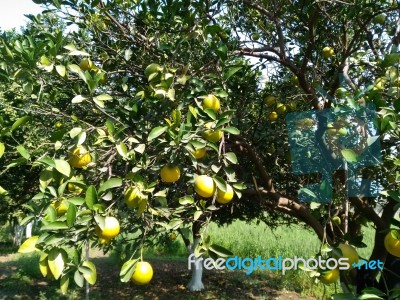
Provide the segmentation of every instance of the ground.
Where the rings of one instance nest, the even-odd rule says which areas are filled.
[[[239,271],[213,271],[204,270],[203,281],[207,289],[203,292],[193,293],[184,288],[190,277],[185,260],[177,260],[161,258],[149,259],[154,269],[154,276],[151,283],[146,286],[136,286],[131,283],[123,283],[119,281],[120,266],[113,260],[94,251],[91,255],[98,269],[98,281],[90,290],[90,299],[152,299],[156,300],[191,299],[238,299],[276,299],[283,300],[314,299],[309,296],[305,297],[295,292],[274,289],[272,284],[266,277],[259,274],[246,275]],[[49,282],[31,274],[40,274],[33,268],[37,268],[30,258],[30,263],[15,259],[15,254],[0,254],[0,299],[84,299],[84,289],[73,289],[68,297],[58,295],[57,282]],[[23,270],[28,267],[31,270]]]

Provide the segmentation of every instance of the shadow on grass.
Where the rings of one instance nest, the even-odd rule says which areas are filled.
[[[131,282],[123,283],[119,280],[120,264],[112,257],[100,257],[90,259],[96,264],[98,277],[95,285],[90,287],[90,299],[166,299],[170,300],[183,299],[193,300],[198,299],[283,299],[311,299],[310,297],[302,298],[296,293],[292,292],[280,291],[278,287],[280,283],[269,274],[265,273],[248,276],[238,271],[226,271],[204,270],[203,281],[207,290],[202,292],[191,293],[185,288],[190,279],[190,274],[187,268],[186,258],[179,259],[175,258],[155,257],[149,258],[154,270],[154,276],[150,284],[145,286],[135,286]],[[39,255],[10,256],[10,260],[0,259],[0,299],[85,299],[84,290],[71,284],[69,293],[65,296],[61,295],[58,289],[59,285],[58,281],[49,281],[43,278],[38,268]]]

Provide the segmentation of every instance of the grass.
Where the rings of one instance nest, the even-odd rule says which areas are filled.
[[[260,256],[265,258],[282,256],[284,258],[298,257],[307,258],[313,257],[318,251],[321,244],[313,232],[309,231],[298,225],[287,227],[280,227],[273,231],[263,224],[247,223],[238,220],[230,225],[219,227],[215,223],[210,224],[207,233],[211,238],[212,242],[228,249],[238,256],[254,258]],[[283,275],[278,271],[265,271],[257,270],[249,276],[241,276],[238,280],[247,287],[256,288],[265,280],[272,289],[294,291],[302,295],[320,297],[324,293],[322,284],[315,284],[307,272],[300,270],[292,270]],[[39,279],[43,280],[37,266],[39,260],[37,255],[28,255],[14,254],[11,259],[17,262],[18,268],[12,275],[0,282],[0,294],[7,294],[7,291],[34,292],[41,294],[39,299],[65,299],[58,292],[58,282],[52,282],[38,290],[36,286],[32,291],[32,279]],[[165,238],[158,246],[151,249],[146,249],[145,257],[153,260],[162,259],[170,261],[186,262],[187,252],[181,238],[177,238],[174,242]],[[13,252],[15,248],[11,246],[10,240],[3,240],[10,234],[4,233],[9,229],[0,227],[0,243],[0,255]],[[373,229],[364,227],[365,232],[364,241],[367,245],[372,245],[373,239]],[[361,256],[366,257],[370,254],[371,248],[357,249]],[[333,286],[327,289],[328,294],[334,292]],[[230,280],[235,280],[236,275],[230,274]],[[6,263],[0,262],[0,268],[4,268]]]

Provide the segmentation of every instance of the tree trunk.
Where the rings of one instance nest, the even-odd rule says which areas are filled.
[[[188,257],[193,257],[192,261],[190,260],[189,260],[191,272],[192,272],[192,277],[190,281],[187,286],[187,288],[191,291],[200,291],[204,289],[205,288],[202,282],[202,277],[203,267],[202,263],[203,259],[202,257],[195,257],[194,254],[195,249],[200,241],[200,237],[196,237],[193,242],[188,248],[190,255],[192,255]]]
[[[34,222],[33,221],[29,222],[26,226],[25,231],[26,238],[30,238],[32,235],[32,231]]]

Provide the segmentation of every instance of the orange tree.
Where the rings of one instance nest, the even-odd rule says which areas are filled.
[[[77,3],[69,3],[72,9],[83,10],[78,23],[84,30],[71,33],[64,38],[61,30],[49,31],[39,18],[32,17],[33,21],[40,24],[40,29],[28,28],[26,38],[20,36],[4,45],[2,52],[9,65],[2,71],[9,76],[21,70],[27,74],[21,78],[5,78],[20,85],[12,88],[24,94],[23,85],[31,86],[28,95],[20,96],[30,104],[24,110],[29,116],[22,116],[21,126],[29,120],[41,128],[47,127],[38,121],[43,118],[48,122],[54,122],[54,130],[42,132],[45,138],[38,139],[40,153],[24,147],[4,138],[2,144],[6,146],[5,159],[18,152],[22,157],[17,164],[27,164],[39,171],[37,194],[22,207],[29,213],[22,224],[38,218],[40,225],[40,233],[27,240],[20,248],[20,252],[29,252],[38,248],[42,253],[39,264],[43,275],[60,279],[61,288],[65,293],[72,278],[81,287],[85,280],[92,285],[96,279],[96,270],[84,251],[91,245],[107,248],[114,246],[114,238],[119,234],[129,256],[121,270],[121,280],[127,281],[132,277],[135,283],[135,268],[138,264],[137,251],[151,241],[149,237],[168,231],[179,230],[191,251],[206,252],[213,257],[231,254],[227,250],[201,237],[201,230],[211,219],[213,212],[232,200],[235,192],[239,197],[244,185],[237,180],[233,167],[237,162],[236,155],[223,147],[223,140],[240,132],[231,122],[234,110],[229,109],[224,85],[238,67],[227,67],[220,76],[209,72],[213,63],[222,63],[221,70],[227,60],[227,48],[216,44],[209,51],[210,59],[199,59],[208,69],[204,72],[201,65],[190,66],[182,62],[208,55],[193,47],[193,53],[178,50],[175,63],[163,52],[172,53],[172,49],[163,50],[158,43],[179,38],[176,33],[182,26],[178,23],[171,33],[160,20],[153,19],[160,7],[156,5],[125,4],[130,11],[109,3]],[[137,13],[141,21],[162,29],[161,41],[152,41],[155,37],[143,37],[139,31],[133,37],[126,32],[120,22],[131,13]],[[193,38],[192,29],[188,28],[182,48]],[[203,289],[202,283],[196,280],[189,284],[190,289]],[[88,43],[82,47],[73,42],[74,36]],[[16,162],[11,162],[5,167],[4,174],[11,172]],[[26,52],[31,54],[31,64],[27,66]],[[121,44],[109,45],[111,39],[120,40]],[[42,34],[39,38],[33,38],[36,29]],[[13,138],[12,126],[5,128]],[[191,12],[187,11],[189,21]]]
[[[45,42],[35,59],[38,69],[31,65],[34,109],[28,110],[32,115],[51,114],[67,125],[52,136],[52,147],[30,162],[41,170],[39,192],[26,207],[41,218],[41,236],[25,243],[21,251],[30,251],[34,244],[43,251],[41,264],[60,280],[64,290],[72,276],[80,286],[84,278],[93,283],[95,270],[82,253],[90,243],[112,248],[117,228],[132,259],[127,260],[121,271],[122,280],[127,281],[134,272],[135,254],[151,236],[167,230],[180,230],[190,250],[215,256],[230,253],[200,236],[201,229],[212,217],[223,224],[237,218],[248,219],[257,218],[272,226],[285,222],[302,222],[314,230],[322,242],[331,245],[320,248],[323,253],[348,256],[355,260],[358,256],[345,242],[362,248],[362,225],[371,222],[376,230],[371,258],[386,261],[386,269],[396,263],[396,230],[386,240],[389,256],[384,241],[389,229],[399,227],[394,217],[398,207],[398,154],[399,133],[398,55],[397,2],[361,1],[355,4],[319,2],[273,3],[266,1],[115,1],[39,1],[52,5],[72,27],[64,40],[44,29],[39,31]],[[355,163],[360,159],[356,153],[339,148],[334,142],[339,136],[364,131],[361,124],[353,124],[346,108],[355,108],[372,101],[378,108],[378,123],[384,163],[363,170],[362,176],[375,177],[383,187],[380,197],[346,196],[343,186],[348,180],[346,172],[339,170],[334,177],[333,201],[321,205],[317,195],[305,187],[308,183],[321,181],[319,175],[294,176],[290,164],[298,159],[295,152],[290,153],[288,135],[297,131],[288,129],[284,117],[288,112],[333,109],[342,117],[341,123],[329,122],[313,112],[296,121],[296,129],[322,141],[327,153],[348,164]],[[347,292],[346,299],[354,298],[357,272],[353,269],[340,275]],[[9,62],[13,62],[13,51],[19,52],[21,41],[3,49]],[[337,271],[329,275],[321,272],[321,281],[329,283],[337,280]],[[264,70],[269,79],[264,88],[259,85],[260,74],[257,70]],[[242,199],[223,204],[230,198],[229,184]],[[299,190],[315,198],[313,203],[302,202]],[[195,280],[189,286],[192,290],[203,289],[202,283]],[[241,56],[252,56],[260,61],[252,64],[243,60]],[[115,217],[120,221],[109,227],[105,217]],[[316,157],[315,145],[305,144],[310,149],[307,155]],[[203,177],[197,185],[197,175],[206,175],[214,178]],[[70,248],[77,250],[72,256],[65,251]],[[306,143],[301,133],[297,144]],[[191,245],[188,239],[190,231],[194,235]],[[220,99],[219,109],[213,96]],[[372,279],[379,272],[371,272]]]

